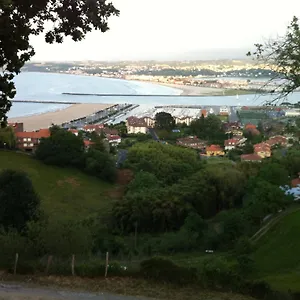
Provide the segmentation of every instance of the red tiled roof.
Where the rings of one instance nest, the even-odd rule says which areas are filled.
[[[118,135],[111,135],[107,137],[109,141],[110,140],[118,140],[122,138]]]
[[[78,133],[78,130],[74,129],[69,129],[68,131],[75,134],[76,133]]]
[[[249,124],[251,123],[245,125],[245,129],[256,129],[256,126],[253,124]]]
[[[241,155],[241,160],[244,161],[261,161],[262,159],[259,155],[255,154],[245,154]]]
[[[95,144],[93,143],[95,142],[92,142],[88,140],[84,140],[84,145],[87,147]]]
[[[31,138],[35,139],[46,138],[50,137],[50,130],[48,129],[40,129],[39,131],[27,132],[18,132],[16,133],[16,137],[21,138]]]
[[[222,146],[216,145],[211,145],[207,147],[206,146],[206,151],[210,151],[215,152],[222,151],[224,150],[220,147]]]
[[[298,187],[296,186],[300,185],[300,178],[295,178],[297,179],[293,179],[291,182],[292,187]]]

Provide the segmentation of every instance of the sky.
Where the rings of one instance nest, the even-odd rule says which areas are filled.
[[[44,36],[32,37],[31,42],[35,49],[36,54],[32,61],[64,61],[93,60],[97,61],[114,60],[182,60],[240,58],[244,57],[244,54],[253,48],[253,44],[285,33],[287,27],[296,13],[300,18],[300,0],[207,0],[112,0],[113,4],[120,10],[120,17],[110,17],[109,22],[110,31],[103,33],[95,31],[88,34],[85,40],[77,43],[68,38],[61,44],[50,45],[45,43]]]

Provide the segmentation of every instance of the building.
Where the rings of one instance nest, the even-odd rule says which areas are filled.
[[[155,119],[150,117],[144,117],[144,120],[147,126],[148,127],[153,128],[155,125]]]
[[[177,139],[177,140],[176,144],[181,146],[195,149],[204,150],[206,147],[206,143],[205,141],[201,141],[198,137],[194,136],[189,136],[191,137],[186,137]]]
[[[206,109],[201,109],[200,113],[200,117],[204,116],[202,117],[206,118],[208,115],[208,113]]]
[[[78,136],[79,132],[77,129],[68,129],[68,131],[72,133],[77,136]]]
[[[107,139],[110,145],[115,146],[119,145],[121,142],[122,141],[120,136],[118,135],[111,135],[107,136]]]
[[[188,116],[185,116],[181,117],[174,117],[175,121],[175,124],[184,124],[184,123],[189,126],[190,126],[192,122],[195,119],[192,117]]]
[[[253,124],[249,123],[247,124],[246,124],[244,128],[246,129],[244,130],[255,129],[256,129],[256,126]]]
[[[239,144],[240,140],[238,139],[229,139],[224,141],[225,150],[230,150],[235,149],[238,144]]]
[[[92,145],[96,144],[95,143],[89,140],[84,140],[84,145],[86,152]]]
[[[254,153],[258,155],[262,158],[266,158],[271,157],[271,147],[266,143],[258,143],[260,144],[255,144],[254,147]]]
[[[223,156],[225,155],[224,151],[222,147],[218,145],[211,145],[207,147],[206,148],[206,155],[209,156]]]
[[[18,149],[23,150],[28,152],[32,152],[35,151],[42,138],[48,138],[50,135],[50,130],[48,129],[40,129],[39,131],[27,132],[16,132],[16,145]]]
[[[89,125],[85,125],[83,128],[84,131],[89,132],[99,132],[97,133],[101,132],[101,131],[104,127],[104,125],[103,124],[87,124]]]
[[[285,111],[285,116],[288,117],[295,117],[300,116],[300,110],[298,109],[293,109]]]
[[[300,187],[300,171],[298,174],[298,178],[292,180],[291,182],[291,186],[294,187]]]
[[[114,136],[119,134],[118,130],[116,129],[112,129],[108,127],[104,127],[101,131],[106,137],[110,136]]]
[[[288,142],[288,139],[286,137],[282,136],[277,135],[279,136],[274,136],[268,139],[265,143],[266,143],[271,147],[278,145],[283,146],[283,147],[287,146]]]
[[[262,159],[259,155],[255,154],[244,154],[242,155],[241,156],[241,161],[250,162],[261,162],[262,160]]]
[[[219,115],[222,116],[228,116],[229,114],[229,109],[226,107],[221,107],[220,110]]]
[[[147,125],[144,119],[145,118],[141,118],[133,117],[134,116],[127,118],[126,122],[127,132],[129,134],[137,134],[139,133],[146,134],[148,130],[147,127]]]
[[[23,123],[8,123],[8,126],[13,128],[15,133],[19,132],[23,132],[24,131],[24,127]]]

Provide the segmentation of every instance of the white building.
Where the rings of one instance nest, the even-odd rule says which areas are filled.
[[[146,134],[148,129],[147,130],[147,125],[144,119],[145,118],[129,117],[126,121],[127,133],[130,134],[137,134],[139,133]]]
[[[118,135],[111,135],[107,137],[109,144],[113,145],[111,146],[116,146],[120,144],[121,142],[122,141],[120,136]]]
[[[188,116],[185,116],[181,117],[177,117],[173,118],[175,119],[175,124],[184,124],[184,123],[188,125],[189,126],[194,119],[193,117]]]
[[[293,109],[285,111],[285,116],[290,117],[295,117],[300,116],[300,110],[298,109]]]

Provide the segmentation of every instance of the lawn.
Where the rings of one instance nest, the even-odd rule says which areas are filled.
[[[113,186],[102,181],[94,177],[90,177],[75,169],[63,168],[48,166],[25,154],[5,151],[0,151],[0,169],[12,169],[25,171],[30,177],[36,190],[41,198],[41,208],[52,218],[68,218],[72,219],[83,218],[97,212],[105,213],[109,210],[111,201],[108,195],[113,188]]]
[[[281,220],[263,237],[259,241],[257,245],[258,247],[253,256],[256,264],[256,268],[258,271],[257,276],[266,280],[276,289],[281,290],[290,290],[300,292],[300,241],[299,237],[300,231],[300,211],[296,211],[285,217]]]

